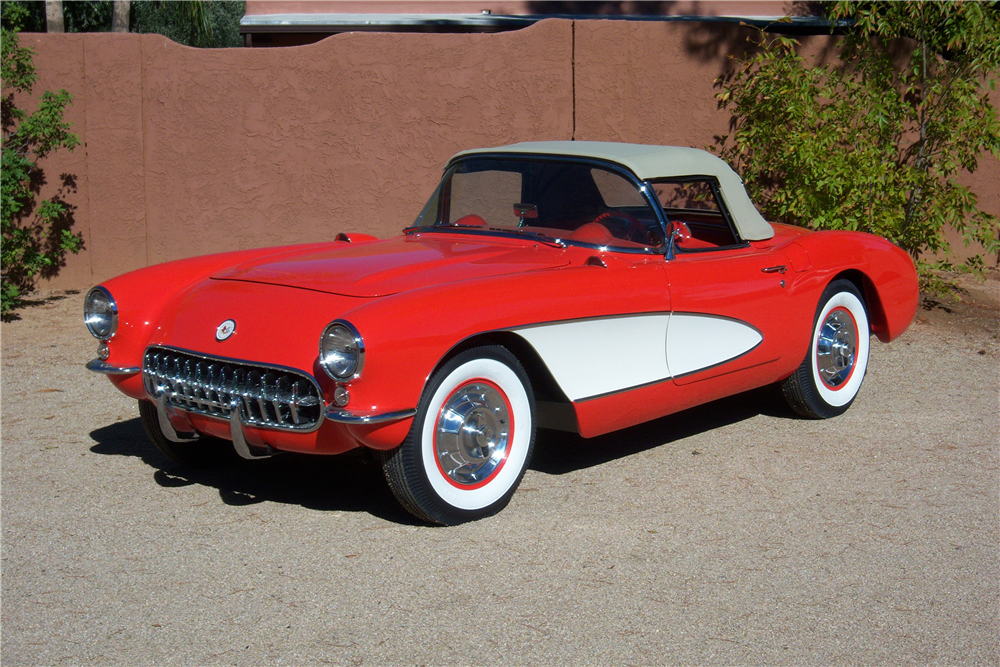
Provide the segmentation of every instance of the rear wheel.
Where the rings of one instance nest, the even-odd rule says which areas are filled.
[[[800,415],[811,418],[830,418],[843,413],[849,408],[859,391],[867,368],[870,342],[869,320],[862,296],[852,282],[837,279],[824,290],[816,313],[810,347],[801,365],[782,385],[783,392],[790,406]]]
[[[524,368],[512,353],[500,346],[484,346],[468,350],[454,357],[433,375],[424,390],[411,430],[403,444],[394,450],[382,453],[383,469],[390,488],[404,507],[419,518],[437,524],[452,525],[492,515],[506,506],[520,482],[531,456],[535,435],[535,405],[531,385]]]
[[[138,400],[139,412],[144,429],[151,442],[164,454],[173,461],[187,466],[198,467],[217,463],[229,457],[233,450],[230,442],[221,439],[203,435],[197,439],[189,442],[173,442],[165,437],[160,427],[156,406],[149,400]]]

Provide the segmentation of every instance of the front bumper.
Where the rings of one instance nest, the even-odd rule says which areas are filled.
[[[306,430],[285,428],[272,424],[248,423],[243,417],[241,406],[246,406],[247,395],[235,392],[202,396],[200,402],[192,402],[191,385],[181,388],[177,383],[143,382],[145,398],[156,403],[160,429],[166,438],[175,442],[189,442],[205,435],[231,440],[240,456],[249,459],[265,458],[281,451],[321,454],[336,454],[361,446],[383,450],[391,449],[400,444],[408,432],[416,409],[382,412],[359,413],[348,411],[335,405],[329,405],[321,398],[321,417],[316,424]],[[97,358],[86,364],[87,369],[97,373],[124,379],[144,372],[140,367],[117,367]],[[228,403],[224,412],[220,409],[222,401]],[[252,396],[255,405],[260,397]],[[212,412],[205,408],[212,403]],[[198,386],[203,395],[204,387]]]
[[[141,372],[141,368],[137,367],[116,367],[98,358],[95,358],[86,364],[86,369],[104,375],[134,375]]]

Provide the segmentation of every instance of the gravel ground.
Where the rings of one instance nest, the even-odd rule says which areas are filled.
[[[770,390],[756,391],[593,440],[542,431],[535,461],[509,507],[497,517],[452,529],[418,526],[395,504],[376,465],[360,454],[320,459],[290,456],[192,471],[173,465],[145,440],[134,403],[82,367],[97,347],[81,324],[82,294],[53,294],[2,327],[2,665],[78,664],[291,665],[396,663],[833,664],[999,664],[1000,554],[998,462],[1000,414],[998,311],[990,304],[968,326],[949,328],[927,312],[893,344],[874,343],[868,379],[850,412],[830,421],[796,419]]]

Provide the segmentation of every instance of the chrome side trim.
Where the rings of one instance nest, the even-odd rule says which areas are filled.
[[[593,400],[607,397],[615,395],[657,385],[672,380],[673,376],[668,376],[648,382],[636,385],[610,391],[603,393],[584,397],[571,402],[574,404],[578,404]]]
[[[618,319],[662,315],[670,315],[672,311],[645,311],[633,313],[625,313],[606,315],[591,316],[558,320],[549,320],[518,325],[514,325],[503,329],[492,330],[494,331],[507,331],[515,333],[519,330],[537,327],[541,327],[559,324],[603,320]],[[478,335],[484,333],[488,333],[491,331],[483,331],[473,335]]]
[[[141,372],[141,368],[137,367],[116,367],[98,358],[96,358],[86,363],[86,369],[98,373],[106,375],[133,375]]]
[[[352,425],[381,423],[401,420],[414,416],[418,410],[412,409],[373,415],[357,415],[336,406],[332,406],[325,412],[325,418],[336,423]]]

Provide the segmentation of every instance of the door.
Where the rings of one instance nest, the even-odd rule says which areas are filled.
[[[785,263],[780,254],[748,248],[679,255],[665,264],[671,295],[672,311],[667,333],[666,351],[668,368],[676,384],[686,384],[756,366],[765,366],[781,358],[784,338],[780,333],[789,308],[787,273],[780,272]]]

